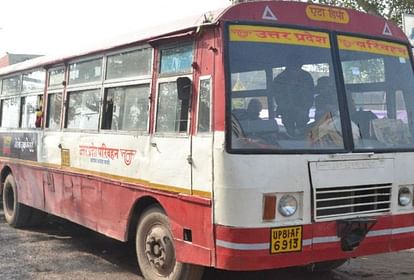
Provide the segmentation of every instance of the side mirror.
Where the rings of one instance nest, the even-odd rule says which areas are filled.
[[[190,78],[186,77],[178,77],[176,83],[177,81],[177,86],[178,98],[181,100],[189,100],[191,95],[192,82]]]

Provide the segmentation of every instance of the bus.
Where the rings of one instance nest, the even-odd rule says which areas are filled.
[[[64,218],[112,238],[134,244],[139,266],[145,279],[201,279],[205,267],[236,271],[254,271],[306,265],[315,269],[333,269],[350,258],[414,248],[414,81],[411,46],[404,33],[393,23],[381,17],[349,9],[299,2],[273,1],[255,1],[234,5],[162,27],[126,35],[92,48],[61,56],[45,56],[0,69],[1,90],[0,171],[2,201],[6,222],[14,227],[30,227],[42,221],[46,212]]]

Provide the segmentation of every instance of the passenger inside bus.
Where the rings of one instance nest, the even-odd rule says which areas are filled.
[[[333,115],[339,113],[338,103],[336,94],[334,82],[330,77],[325,76],[318,79],[317,84],[315,88],[315,93],[317,94],[315,98],[315,121],[317,122],[325,113],[329,112]]]
[[[42,124],[43,113],[42,106],[40,106],[36,108],[35,115],[35,126],[36,128],[40,128]]]
[[[358,126],[362,139],[367,139],[376,138],[373,136],[372,125],[372,120],[374,120],[378,118],[372,111],[366,111],[361,108],[357,108],[354,101],[352,97],[348,98],[349,107],[349,111],[351,120]]]
[[[233,109],[232,114],[232,120],[233,132],[236,137],[241,138],[250,139],[249,145],[264,144],[277,144],[279,128],[275,120],[263,119],[259,116],[263,109],[263,105],[259,99],[254,98],[249,101],[246,109]]]
[[[306,128],[309,121],[309,111],[313,104],[314,85],[312,77],[309,72],[302,70],[303,63],[299,55],[295,54],[288,57],[285,70],[274,78],[273,83],[273,91],[275,102],[277,106],[276,112],[276,116],[280,116],[283,124],[284,125],[289,136],[294,138],[301,137],[305,134]]]
[[[247,109],[247,118],[250,120],[262,120],[260,117],[260,112],[261,112],[263,107],[259,99],[251,99],[248,104]]]
[[[343,144],[341,122],[337,97],[333,78],[325,76],[318,79],[315,91],[317,95],[315,98],[315,121],[309,125],[310,129],[308,133],[308,137],[311,143],[323,146],[331,145],[340,146],[344,145]],[[351,121],[352,131],[354,139],[356,140],[360,139],[360,129],[354,121]]]

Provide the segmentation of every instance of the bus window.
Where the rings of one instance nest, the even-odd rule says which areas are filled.
[[[331,48],[328,33],[312,32],[294,29],[243,25],[231,25],[230,30],[229,51],[230,73],[232,78],[231,93],[231,109],[233,128],[242,133],[239,137],[233,133],[231,144],[234,149],[260,149],[295,150],[344,149],[341,120],[334,75],[330,73],[332,62]],[[251,123],[242,119],[247,113],[248,104],[252,98],[257,99],[261,104],[260,119],[268,122]],[[280,34],[269,39],[261,38],[262,33]],[[249,82],[248,77],[253,80],[252,76],[259,77],[253,82]],[[243,37],[246,33],[259,35]],[[250,76],[238,74],[248,72]],[[316,109],[315,104],[322,105]],[[254,135],[255,140],[248,136]],[[320,111],[317,119],[316,112]],[[321,77],[327,77],[324,81]]]
[[[45,127],[51,129],[55,130],[59,130],[61,126],[62,103],[62,99],[65,82],[65,67],[59,66],[48,70],[48,82],[47,84],[48,88],[47,97],[46,120]]]
[[[183,73],[191,72],[192,68],[193,58],[193,42],[188,42],[190,43],[183,44],[179,46],[170,47],[161,49],[160,74],[164,74],[167,75]]]
[[[209,132],[211,129],[210,119],[211,99],[211,78],[207,78],[209,79],[201,79],[200,82],[199,96],[198,115],[198,120],[197,131],[200,132]]]
[[[160,49],[160,79],[158,89],[158,96],[156,124],[156,132],[176,133],[187,132],[188,122],[189,99],[184,98],[180,99],[178,95],[177,84],[177,80],[183,73],[191,73],[193,60],[193,50],[194,46],[193,42],[189,42],[169,47],[164,47]],[[165,76],[171,76],[168,78],[161,78]]]
[[[41,103],[41,96],[33,95],[35,96],[26,96],[21,98],[21,120],[20,118],[21,124],[20,128],[35,128],[36,126],[36,111],[39,111],[42,104]]]
[[[104,102],[102,129],[115,130],[147,131],[148,115],[148,109],[149,85],[138,85],[140,86],[135,86],[111,88],[106,89],[106,92]]]
[[[46,75],[44,70],[38,70],[33,72],[25,73],[23,76],[23,84],[22,91],[25,92],[29,92],[38,91],[43,92],[43,91],[45,87],[45,81]]]
[[[60,92],[56,93],[48,94],[48,105],[47,114],[46,127],[51,129],[55,129],[55,130],[60,128],[61,117],[62,105],[62,94],[63,93]]]
[[[63,86],[62,82],[63,83],[65,79],[65,73],[64,68],[58,68],[50,70],[49,71],[49,77],[48,86],[51,87],[61,87]]]
[[[10,77],[2,80],[2,95],[9,95],[19,93],[21,89],[21,76],[20,75],[16,76]]]
[[[98,128],[99,112],[100,94],[100,90],[89,90],[73,92],[68,92],[68,108],[66,124],[66,128],[77,129],[90,129],[95,130]]]
[[[107,63],[106,79],[115,79],[131,77],[142,76],[149,76],[151,72],[152,54],[152,49],[147,48],[134,51],[108,56]]]
[[[157,113],[156,132],[187,132],[188,114],[188,105],[189,100],[180,100],[178,97],[177,86],[176,82],[167,82],[159,84],[158,104]]]
[[[347,36],[338,36],[338,42],[340,49],[340,57],[343,71],[351,121],[357,125],[359,130],[359,137],[354,139],[354,144],[357,149],[400,148],[413,147],[412,136],[413,127],[412,112],[408,112],[406,108],[406,102],[413,102],[414,80],[407,75],[412,72],[406,47],[400,44]],[[351,48],[354,42],[361,46],[369,43],[381,47],[381,53],[375,48]]]
[[[3,99],[1,103],[1,127],[8,128],[18,128],[19,124],[19,105],[20,101],[18,97],[14,97],[16,98]]]
[[[73,63],[69,65],[69,85],[84,83],[95,82],[100,81],[102,76],[102,58],[97,59],[83,62]]]

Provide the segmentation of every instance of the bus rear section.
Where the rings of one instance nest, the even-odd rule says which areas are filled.
[[[238,270],[253,270],[312,264],[314,268],[333,268],[354,257],[401,250],[414,247],[414,208],[413,199],[414,177],[412,173],[414,140],[413,136],[414,82],[410,49],[405,40],[392,36],[390,24],[384,20],[376,25],[370,21],[372,17],[343,9],[333,9],[323,6],[302,4],[297,4],[308,18],[317,21],[314,8],[329,17],[328,11],[342,13],[344,22],[322,27],[284,25],[263,20],[259,22],[228,21],[224,25],[226,84],[226,133],[216,135],[214,205],[217,267]],[[281,6],[263,5],[264,16],[272,14],[281,19]],[[350,26],[358,20],[365,20],[372,30],[357,30]],[[225,145],[225,152],[220,147],[220,139]]]

